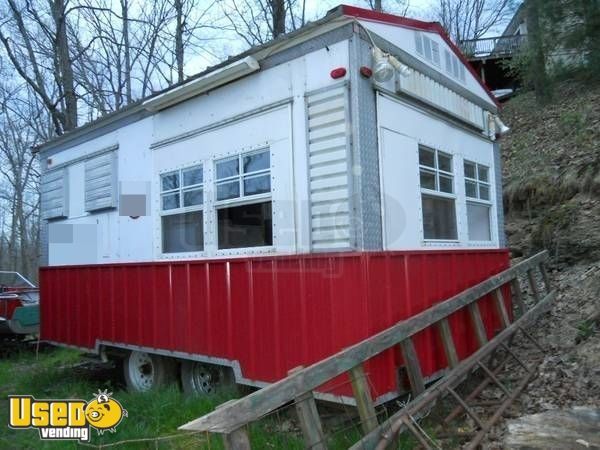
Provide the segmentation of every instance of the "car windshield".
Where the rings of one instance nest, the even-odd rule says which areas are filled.
[[[17,272],[11,271],[0,271],[0,287],[21,288],[31,288],[35,287],[30,281]]]

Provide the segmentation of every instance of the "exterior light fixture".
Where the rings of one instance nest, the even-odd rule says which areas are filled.
[[[384,54],[378,47],[374,46],[372,52],[374,61],[373,72],[373,77],[375,81],[380,82],[384,82],[389,81],[393,77],[394,73],[394,68],[391,64],[389,60],[389,55]]]
[[[501,119],[497,116],[494,116],[494,122],[496,129],[496,133],[500,135],[500,136],[504,135],[510,131],[510,128],[503,123]]]
[[[510,128],[504,124],[498,116],[494,114],[488,114],[488,119],[489,135],[492,140],[496,140],[510,131]]]
[[[141,104],[149,111],[159,111],[211,90],[260,70],[260,66],[257,60],[253,56],[248,56],[244,58],[207,73],[197,78],[188,81],[181,85],[149,99]]]
[[[390,55],[388,58],[390,63],[394,68],[402,77],[406,77],[410,76],[413,72],[411,68],[406,65],[402,63],[396,58],[394,56]]]
[[[412,69],[398,60],[398,59],[391,55],[384,53],[378,47],[374,46],[372,51],[374,60],[373,77],[377,82],[385,82],[391,79],[396,71],[403,77],[409,77],[412,73]]]

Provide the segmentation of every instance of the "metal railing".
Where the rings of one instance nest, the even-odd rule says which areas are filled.
[[[489,38],[473,39],[460,41],[459,47],[464,54],[469,58],[507,57],[511,56],[520,50],[520,49],[526,41],[526,35],[516,35],[512,36],[504,36]]]

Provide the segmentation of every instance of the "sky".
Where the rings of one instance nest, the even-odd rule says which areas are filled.
[[[233,33],[229,36],[222,36],[213,43],[215,47],[214,51],[209,52],[199,53],[190,57],[187,62],[185,71],[187,76],[201,71],[219,62],[222,58],[216,58],[217,54],[223,55],[235,55],[245,50],[248,46],[238,37]],[[351,5],[361,7],[368,8],[368,0],[306,0],[306,21],[312,21],[321,18],[331,9],[341,4]],[[410,17],[425,20],[432,20],[431,16],[431,12],[436,0],[408,0],[410,9],[407,15]],[[403,0],[382,0],[384,9],[388,12],[395,13],[405,8],[400,6],[403,4]]]

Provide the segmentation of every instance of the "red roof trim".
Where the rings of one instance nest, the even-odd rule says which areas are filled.
[[[439,22],[427,22],[366,9],[341,4],[342,14],[366,20],[381,22],[385,23],[439,34],[478,82],[492,100],[497,107],[501,109],[501,105],[467,60],[460,50],[447,34]]]

